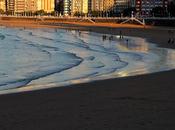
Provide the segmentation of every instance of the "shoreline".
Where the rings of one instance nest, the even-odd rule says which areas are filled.
[[[144,129],[175,129],[174,119],[175,121],[175,91],[174,87],[175,81],[174,79],[175,75],[175,70],[169,70],[171,71],[160,72],[136,76],[112,79],[79,84],[62,87],[39,90],[27,92],[0,95],[0,125],[2,129],[11,129],[15,130],[26,129],[48,129],[81,130],[85,129],[94,130],[122,129],[127,130],[133,129],[137,130]],[[124,35],[136,35],[144,37],[162,47],[175,48],[175,45],[170,45],[164,42],[169,38],[167,30],[152,28],[147,29],[141,27],[137,28],[130,28],[130,31],[126,28],[118,28],[112,26],[112,31],[110,27],[84,27],[83,25],[79,25],[79,30],[87,30],[107,33],[118,34],[120,29],[122,29]],[[78,28],[74,24],[73,28]],[[47,26],[39,26],[43,28]],[[69,29],[70,23],[68,27]]]
[[[15,27],[37,28],[54,28],[63,29],[74,30],[89,31],[106,34],[119,35],[121,30],[123,36],[129,36],[140,37],[145,39],[152,43],[156,44],[161,47],[175,49],[175,45],[171,44],[168,44],[168,40],[173,37],[175,40],[175,28],[165,27],[160,27],[145,25],[147,26],[137,25],[127,24],[103,23],[98,23],[92,24],[94,23],[80,22],[53,22],[35,21],[31,21],[9,20],[0,20],[0,26]],[[173,34],[173,36],[170,36],[169,32],[170,30]],[[160,36],[161,34],[161,38]]]

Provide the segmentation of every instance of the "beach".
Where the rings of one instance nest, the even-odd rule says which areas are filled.
[[[64,87],[55,88],[26,92],[0,95],[0,128],[6,130],[29,130],[33,129],[52,130],[132,130],[130,129],[139,130],[146,129],[153,130],[157,129],[162,130],[168,130],[175,129],[174,120],[175,122],[175,91],[174,87],[175,81],[175,70],[171,70],[169,71],[129,77],[112,79],[68,86]],[[133,25],[103,24],[77,23],[45,23],[27,22],[24,27],[46,27],[73,29],[98,32],[100,33],[117,34],[117,36],[121,30],[123,35],[143,37],[149,41],[157,44],[162,47],[171,48],[175,48],[175,44],[171,44],[167,43],[170,36],[169,34],[169,30],[174,31],[174,29],[161,27],[157,27]],[[0,21],[0,24],[15,27],[23,27],[24,22],[14,21]]]

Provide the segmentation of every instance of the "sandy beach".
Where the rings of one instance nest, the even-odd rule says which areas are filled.
[[[171,130],[175,129],[175,85],[175,70],[163,72],[138,76],[129,77],[112,79],[88,83],[56,88],[19,93],[0,95],[0,129],[5,130],[29,130],[33,129],[50,130],[143,130]],[[46,23],[42,22],[6,21],[0,21],[0,25],[19,27],[24,27],[24,22],[26,27],[47,27],[84,30],[112,34],[118,34],[121,30],[123,35],[144,37],[151,42],[155,43],[162,47],[171,48],[175,48],[175,44],[168,44],[169,34],[169,30],[174,31],[173,28],[156,27],[135,25],[128,25],[108,24],[100,23],[96,24],[86,23]]]

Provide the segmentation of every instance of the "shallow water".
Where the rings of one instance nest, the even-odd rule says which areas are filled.
[[[169,70],[175,68],[175,51],[171,49],[159,48],[155,44],[149,43],[143,38],[133,37],[124,37],[124,39],[119,39],[119,37],[114,34],[112,40],[109,40],[110,35],[106,35],[107,39],[103,39],[101,34],[90,32],[69,31],[58,29],[36,29],[14,28],[1,27],[0,30],[0,89],[2,94],[6,90],[12,90],[16,92],[52,87],[61,86],[72,84],[112,78],[130,76],[163,71]]]

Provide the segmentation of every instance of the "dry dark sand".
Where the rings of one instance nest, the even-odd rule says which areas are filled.
[[[64,87],[41,90],[30,92],[12,94],[0,95],[0,129],[3,130],[72,130],[175,130],[175,70],[171,71],[163,72],[152,74],[124,78],[112,79],[101,81]],[[127,29],[122,27],[123,34],[145,37],[152,41],[157,43],[162,46],[170,48],[174,48],[175,46],[167,44],[168,34],[168,30],[164,28],[131,28]],[[113,27],[108,28],[104,27],[84,27],[81,25],[80,29],[89,30],[99,32],[110,32],[117,34],[121,28]]]

